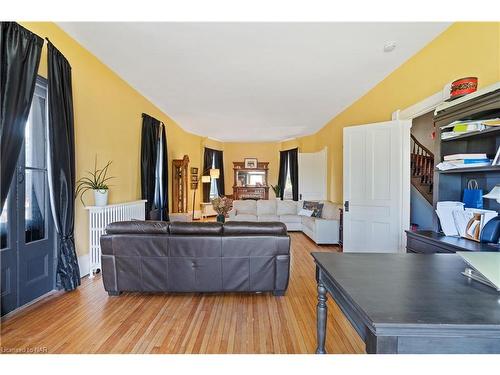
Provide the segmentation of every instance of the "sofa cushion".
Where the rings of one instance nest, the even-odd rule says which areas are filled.
[[[237,214],[230,220],[233,221],[250,221],[255,222],[257,221],[257,217],[256,215],[246,214]]]
[[[258,235],[287,235],[287,230],[285,224],[278,222],[261,222],[263,223],[256,222],[241,222],[231,221],[224,224],[223,229],[224,235],[251,235],[249,234]]]
[[[169,223],[162,221],[150,221],[134,220],[132,221],[126,221],[114,222],[110,224],[106,227],[106,233],[109,234],[168,234]]]
[[[308,228],[312,231],[314,231],[315,219],[316,218],[312,217],[302,216],[302,225]]]
[[[280,221],[279,218],[279,216],[275,215],[259,215],[258,217],[258,221],[261,222],[276,222]]]
[[[257,214],[258,216],[265,215],[276,215],[276,200],[258,200],[257,203]]]
[[[280,219],[279,221],[286,223],[301,223],[301,218],[299,215],[293,214],[288,214],[284,215],[280,215],[279,217]]]
[[[276,212],[278,216],[285,215],[296,215],[298,211],[298,203],[295,201],[283,200],[278,200],[277,203],[277,210]]]
[[[257,202],[254,200],[238,200],[233,202],[233,209],[237,211],[236,212],[237,215],[241,214],[245,214],[256,215],[257,213]]]
[[[323,205],[324,204],[322,212],[321,218],[331,220],[340,220],[340,210],[339,212],[340,205],[329,201],[322,201]]]
[[[182,222],[172,222],[170,225],[170,234],[175,235],[222,235],[222,224],[217,222],[200,222],[196,223]]]

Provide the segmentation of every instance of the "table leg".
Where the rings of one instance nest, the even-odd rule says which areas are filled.
[[[326,289],[323,284],[319,281],[317,288],[318,295],[317,312],[317,345],[316,354],[326,354],[325,347],[326,334],[327,312],[327,304],[326,306],[327,298]]]

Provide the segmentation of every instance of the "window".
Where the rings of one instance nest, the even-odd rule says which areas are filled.
[[[210,184],[210,192],[209,196],[210,200],[211,200],[218,197],[219,195],[216,179],[212,178]],[[212,163],[211,168],[215,168],[215,154],[214,154],[212,159]]]
[[[286,180],[283,197],[284,200],[292,200],[293,198],[293,193],[291,180],[290,173],[290,164],[288,161],[287,166]]]
[[[35,93],[33,99],[30,114],[25,129],[25,169],[24,173],[25,191],[25,242],[27,243],[45,238],[45,222],[47,194],[45,182],[47,178],[46,153],[46,86],[37,82]]]

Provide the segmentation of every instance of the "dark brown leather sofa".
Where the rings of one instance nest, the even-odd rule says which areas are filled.
[[[162,292],[272,292],[275,296],[284,295],[288,285],[290,261],[290,239],[284,224],[277,222],[268,223],[230,222],[223,224],[213,222],[201,223],[141,221],[111,223],[106,230],[106,235],[101,236],[102,263],[102,274],[104,286],[109,295],[118,295],[123,291]]]

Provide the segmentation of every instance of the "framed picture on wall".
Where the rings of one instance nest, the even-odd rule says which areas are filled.
[[[191,175],[191,182],[196,183],[198,182],[198,176],[196,175]]]
[[[258,164],[257,158],[245,158],[244,160],[244,164],[245,168],[251,169],[256,168],[257,168]]]
[[[191,167],[191,168],[190,170],[192,175],[197,175],[198,173],[198,168],[196,167]]]

